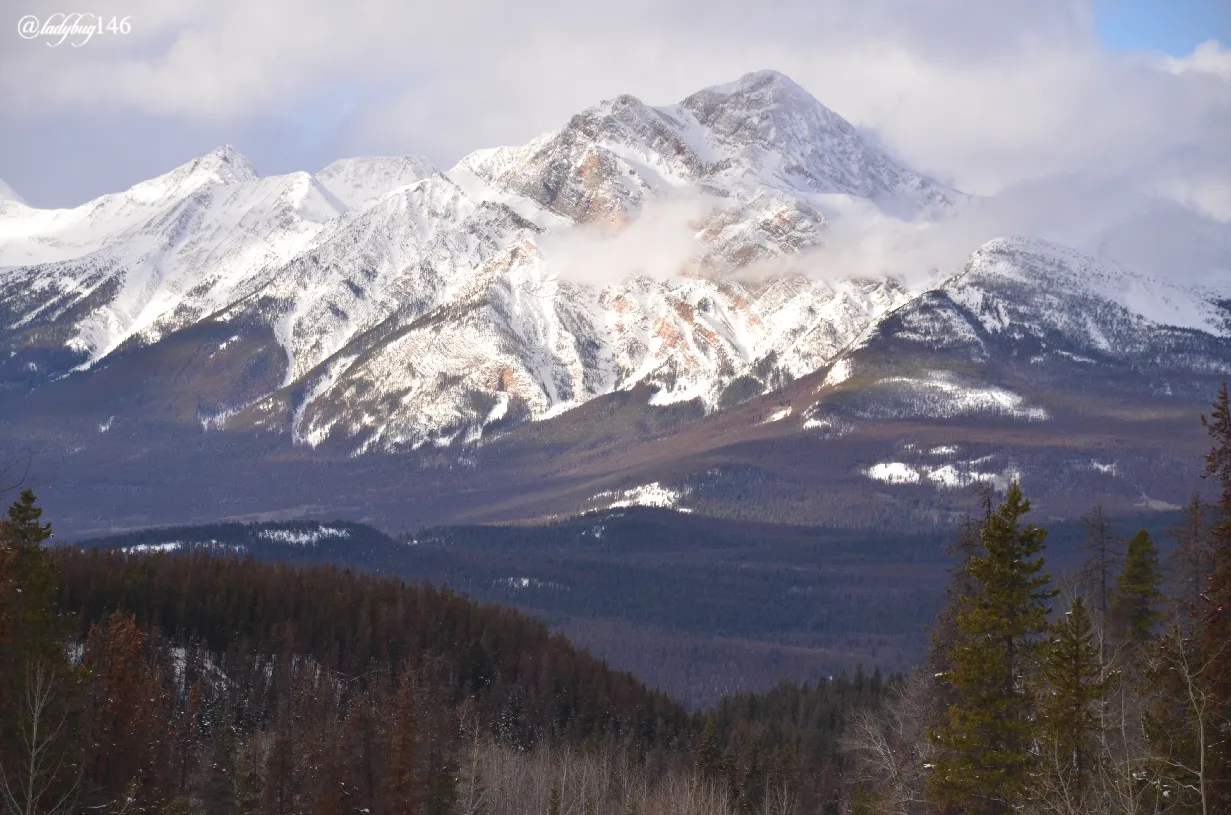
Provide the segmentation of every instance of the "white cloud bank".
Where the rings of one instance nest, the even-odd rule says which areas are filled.
[[[263,123],[293,120],[318,130],[334,155],[422,152],[444,167],[474,148],[526,141],[600,99],[630,92],[652,104],[670,104],[698,89],[763,67],[781,70],[914,167],[968,192],[999,196],[940,228],[920,230],[892,223],[834,228],[827,251],[876,268],[950,266],[985,239],[1009,232],[1040,234],[1087,249],[1134,252],[1161,269],[1175,266],[1174,246],[1155,259],[1140,227],[1206,234],[1231,222],[1231,52],[1213,40],[1180,58],[1106,51],[1095,34],[1091,0],[916,0],[774,0],[752,7],[742,0],[631,0],[590,3],[544,0],[531,4],[381,0],[179,0],[103,0],[95,13],[131,17],[132,35],[99,37],[78,49],[10,39],[0,51],[0,104],[11,121],[23,122],[23,141],[5,152],[25,165],[56,160],[41,153],[40,121],[64,134],[66,122],[79,124],[82,151],[90,151],[92,120],[121,112],[133,139],[158,137],[148,123],[178,121],[257,134],[237,146],[249,154],[283,156],[291,146],[261,138]],[[612,247],[622,265],[659,263],[643,249],[679,240],[670,230]],[[1217,235],[1193,250],[1195,275],[1223,269],[1225,240]],[[1199,213],[1196,221],[1158,198]]]

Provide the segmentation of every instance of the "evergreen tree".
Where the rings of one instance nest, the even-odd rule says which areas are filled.
[[[946,671],[950,668],[949,655],[959,640],[958,619],[967,599],[976,595],[977,587],[969,569],[970,560],[981,549],[980,524],[967,514],[959,522],[958,536],[955,542],[945,550],[955,560],[949,571],[950,577],[946,590],[944,605],[937,617],[937,622],[930,632],[931,645],[930,658],[937,671]]]
[[[1212,556],[1209,525],[1207,519],[1211,508],[1203,501],[1200,492],[1195,492],[1183,510],[1183,521],[1167,533],[1177,545],[1168,558],[1172,578],[1168,592],[1171,609],[1172,621],[1186,631],[1191,632],[1199,623],[1202,611],[1201,597],[1205,590],[1212,568]]]
[[[15,555],[14,549],[6,543],[4,539],[0,536],[0,648],[6,646],[9,641],[11,624],[10,619],[12,612],[11,606],[14,598],[15,590],[12,572]]]
[[[234,815],[238,812],[237,769],[236,765],[237,743],[234,727],[229,720],[224,720],[215,732],[210,744],[208,756],[196,796],[205,812],[215,815]]]
[[[81,744],[72,738],[74,680],[65,649],[59,615],[56,610],[57,574],[42,544],[51,537],[51,526],[40,522],[42,512],[31,490],[24,490],[0,523],[0,629],[0,713],[0,789],[23,788],[27,790],[47,786],[48,794],[62,795],[61,803],[75,798],[77,785],[73,770]],[[38,801],[24,801],[21,807],[38,807]]]
[[[1083,581],[1093,594],[1095,599],[1093,609],[1099,623],[1105,626],[1109,616],[1115,572],[1121,558],[1121,541],[1114,535],[1110,520],[1101,504],[1096,504],[1089,515],[1081,519],[1086,531],[1084,546],[1088,554],[1081,571]]]
[[[1205,611],[1202,621],[1202,645],[1208,661],[1204,671],[1211,695],[1215,761],[1211,782],[1213,797],[1223,811],[1231,811],[1231,405],[1228,398],[1228,386],[1224,381],[1209,416],[1202,416],[1202,422],[1214,440],[1214,447],[1207,455],[1204,477],[1214,479],[1220,491],[1217,522],[1211,531],[1212,570],[1205,596]]]
[[[1158,550],[1151,536],[1142,528],[1129,540],[1123,571],[1118,575],[1113,592],[1111,606],[1111,621],[1119,641],[1138,646],[1148,643],[1153,637],[1160,618],[1158,607],[1161,596],[1162,575],[1158,557]]]
[[[719,742],[719,734],[716,716],[712,712],[706,719],[706,723],[700,737],[696,753],[696,766],[703,776],[711,779],[717,777],[721,768],[722,751]]]
[[[62,662],[61,632],[55,608],[57,577],[43,543],[52,537],[51,525],[40,523],[42,509],[37,505],[34,493],[28,489],[21,493],[18,500],[9,507],[6,518],[0,522],[0,546],[8,551],[9,577],[13,585],[7,624],[13,660],[19,662],[35,659]]]
[[[1050,575],[1043,572],[1045,530],[1020,522],[1031,506],[1016,482],[1011,485],[1001,506],[987,519],[982,532],[983,551],[970,559],[968,571],[978,588],[974,596],[965,598],[958,616],[959,641],[948,655],[952,666],[943,677],[951,685],[957,701],[948,708],[945,722],[928,733],[938,752],[929,781],[929,791],[943,810],[1004,813],[1022,796],[1032,762],[1031,747],[1039,735],[1034,685],[1048,628],[1047,600],[1056,594],[1049,587]]]
[[[1044,733],[1044,775],[1051,774],[1068,789],[1078,794],[1087,789],[1094,766],[1094,741],[1100,726],[1101,706],[1110,691],[1110,677],[1102,668],[1100,651],[1090,616],[1083,598],[1079,596],[1073,602],[1069,611],[1053,625],[1052,642],[1046,652],[1043,675],[1044,691],[1041,709]]]

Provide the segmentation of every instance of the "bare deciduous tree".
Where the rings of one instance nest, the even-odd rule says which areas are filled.
[[[927,754],[930,748],[924,736],[933,716],[937,687],[932,677],[917,672],[910,676],[881,708],[859,710],[853,713],[848,732],[844,739],[844,748],[855,758],[851,781],[856,785],[862,785],[875,799],[878,811],[891,815],[914,815],[926,811],[927,803],[924,781],[928,767]]]
[[[0,756],[0,800],[7,815],[66,815],[75,809],[80,783],[80,769],[74,777],[66,763],[69,757],[62,741],[68,714],[65,708],[58,704],[58,680],[53,669],[41,664],[27,665],[24,685],[15,706],[17,710],[17,755],[11,758],[8,765]]]

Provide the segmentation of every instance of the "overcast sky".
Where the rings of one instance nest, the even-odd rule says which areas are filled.
[[[224,143],[234,144],[264,174],[318,169],[339,156],[420,153],[445,168],[476,147],[520,143],[563,124],[574,113],[602,99],[629,92],[652,104],[670,104],[698,89],[761,68],[778,68],[859,127],[868,128],[908,164],[968,191],[985,194],[1075,174],[1124,179],[1231,222],[1231,0],[719,0],[527,1],[295,0],[94,0],[88,5],[104,19],[128,17],[132,32],[99,34],[80,47],[20,37],[17,22],[27,14],[46,20],[61,0],[0,0],[0,176],[35,206],[66,206],[130,186]]]

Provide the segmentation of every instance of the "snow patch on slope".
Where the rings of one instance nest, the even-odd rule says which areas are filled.
[[[911,414],[943,418],[969,414],[987,413],[1032,421],[1044,421],[1048,419],[1047,411],[1039,406],[1028,406],[1020,395],[996,386],[980,386],[961,381],[949,372],[934,371],[923,377],[891,377],[879,380],[880,384],[889,385],[906,396]]]
[[[976,483],[988,483],[1001,492],[1007,489],[1010,483],[1021,478],[1021,472],[1011,466],[999,472],[989,472],[973,469],[974,462],[965,462],[958,465],[948,464],[940,466],[914,465],[902,462],[882,462],[860,470],[862,474],[873,480],[896,485],[930,483],[938,489],[961,489]]]
[[[345,539],[351,537],[348,529],[323,526],[313,530],[304,531],[290,530],[262,530],[259,534],[260,538],[276,542],[299,546],[305,546],[314,545],[322,540],[329,539]]]
[[[658,482],[653,482],[622,491],[607,491],[595,495],[591,500],[602,502],[604,508],[610,509],[636,506],[670,508],[675,508],[681,512],[688,512],[692,510],[677,507],[678,502],[687,495],[687,491],[670,488]]]
[[[438,171],[426,158],[415,156],[393,157],[362,157],[339,159],[315,174],[316,179],[348,209],[362,208],[371,201],[397,189],[414,184]]]

